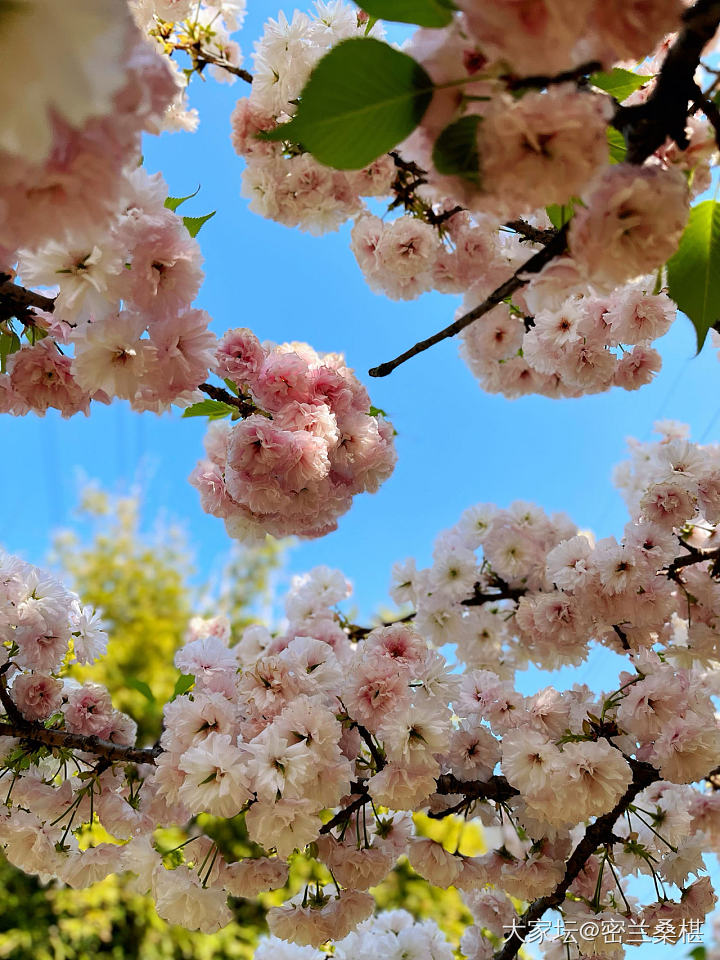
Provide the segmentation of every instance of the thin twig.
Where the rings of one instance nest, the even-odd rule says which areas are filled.
[[[482,303],[439,332],[424,340],[420,341],[394,359],[371,369],[369,375],[375,377],[384,377],[408,360],[444,340],[455,336],[472,323],[487,313],[500,303],[509,298],[519,289],[529,282],[532,274],[537,273],[552,260],[564,252],[567,244],[567,224],[554,237],[544,248],[535,254],[512,274],[510,278],[493,291]]]
[[[512,75],[506,75],[500,78],[504,80],[509,90],[534,89],[543,89],[549,86],[572,82],[583,81],[591,74],[602,70],[602,63],[598,61],[589,61],[575,68],[552,75],[541,74],[524,77],[519,77]]]
[[[216,66],[242,79],[251,85],[253,81],[253,76],[245,69],[238,67],[221,57],[217,57],[204,50],[202,50],[195,60],[202,67],[206,65]]]

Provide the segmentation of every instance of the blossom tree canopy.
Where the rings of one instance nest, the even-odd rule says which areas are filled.
[[[230,538],[321,537],[335,529],[357,494],[376,491],[395,467],[394,428],[340,352],[320,352],[307,343],[262,341],[246,326],[212,333],[209,314],[193,305],[203,279],[199,231],[212,216],[182,216],[184,201],[142,166],[141,136],[195,127],[186,87],[200,76],[247,85],[230,118],[232,145],[243,161],[243,193],[260,216],[319,235],[352,221],[351,251],[373,291],[408,301],[430,290],[464,296],[454,322],[368,372],[380,378],[442,340],[461,334],[461,355],[488,393],[568,397],[647,385],[661,367],[655,343],[683,311],[696,327],[698,350],[720,325],[720,206],[706,197],[720,153],[719,0],[363,0],[357,5],[317,0],[312,11],[269,19],[246,70],[236,36],[244,18],[244,0],[0,0],[0,82],[6,113],[0,134],[0,412],[21,416],[55,409],[65,418],[122,399],[138,412],[208,418],[204,456],[190,476],[204,511],[223,520]],[[0,837],[8,861],[26,872],[82,888],[116,872],[131,872],[164,919],[209,934],[232,921],[230,900],[281,890],[255,960],[351,960],[362,954],[451,960],[454,947],[433,923],[402,910],[376,914],[371,892],[404,858],[431,886],[459,889],[474,920],[459,941],[464,960],[511,960],[542,928],[549,960],[622,956],[626,946],[692,938],[717,900],[702,857],[720,850],[720,729],[713,698],[720,695],[720,446],[692,443],[682,425],[665,420],[657,442],[636,442],[616,478],[630,513],[622,538],[597,539],[569,519],[524,502],[470,507],[435,543],[431,567],[400,562],[391,573],[397,617],[365,626],[350,617],[348,580],[328,564],[293,580],[277,630],[255,625],[234,632],[224,615],[194,618],[174,662],[179,674],[156,743],[138,742],[137,727],[102,684],[67,674],[104,656],[108,637],[101,615],[53,576],[15,556],[0,553],[0,777],[7,785]],[[582,666],[598,647],[614,652],[620,665],[612,688],[599,694],[582,685],[523,696],[518,685],[527,670]],[[443,844],[419,830],[420,818],[480,822],[498,842],[477,856]],[[197,821],[203,815],[243,823],[257,854],[232,861]],[[384,21],[408,24],[403,49],[386,40]],[[196,826],[184,843],[168,849],[164,829]],[[629,879],[648,877],[654,894],[638,897]],[[290,866],[303,861],[308,879],[298,890]]]

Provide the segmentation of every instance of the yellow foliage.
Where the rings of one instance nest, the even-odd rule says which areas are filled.
[[[80,544],[73,534],[55,538],[55,555],[83,600],[101,611],[110,636],[107,656],[92,665],[73,667],[71,672],[79,681],[91,680],[105,685],[111,692],[115,706],[131,715],[138,723],[138,743],[155,739],[161,728],[162,706],[171,696],[178,673],[172,665],[175,650],[181,645],[191,612],[187,581],[191,571],[188,554],[177,534],[163,535],[148,542],[139,533],[139,502],[130,498],[117,500],[111,512],[106,496],[98,493],[83,501],[85,515],[102,521],[89,544]],[[127,685],[128,679],[142,680],[150,686],[155,699],[151,702],[141,693]]]
[[[413,817],[418,835],[430,838],[441,844],[447,850],[452,853],[458,852],[466,856],[478,856],[486,852],[487,848],[485,842],[481,823],[477,820],[469,821],[455,815],[451,815],[440,820],[435,820],[422,813],[415,813]]]

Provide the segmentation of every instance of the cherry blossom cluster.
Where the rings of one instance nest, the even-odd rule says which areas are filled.
[[[664,291],[663,266],[675,251],[687,221],[690,200],[707,188],[718,151],[711,123],[695,114],[687,118],[687,148],[664,143],[642,164],[610,162],[607,131],[618,104],[601,90],[571,81],[556,84],[552,78],[591,62],[606,69],[640,60],[647,82],[625,99],[624,106],[643,104],[652,94],[673,32],[681,22],[682,2],[606,4],[591,0],[576,5],[535,0],[521,16],[517,3],[501,2],[480,13],[475,3],[463,4],[447,29],[418,29],[403,48],[421,64],[438,87],[418,129],[394,151],[361,171],[333,171],[291,145],[259,139],[257,135],[291,119],[312,66],[335,44],[364,30],[363,16],[347,5],[318,3],[313,17],[299,12],[270,21],[256,46],[254,78],[250,96],[239,101],[233,115],[233,145],[246,162],[242,189],[255,213],[320,234],[354,218],[351,247],[371,288],[394,299],[412,299],[432,289],[465,297],[458,317],[476,309],[517,270],[525,283],[534,275],[521,273],[526,262],[557,234],[545,211],[562,206],[569,223],[566,252],[511,298],[507,297],[466,328],[461,353],[485,390],[513,397],[530,393],[565,397],[605,391],[615,385],[632,391],[649,382],[660,369],[661,358],[651,344],[668,330],[677,310]],[[477,120],[478,172],[466,178],[436,172],[432,151],[441,132],[460,118]],[[376,216],[377,199],[384,197],[401,216]],[[531,80],[523,87],[522,77],[549,76],[548,88]]]
[[[17,251],[17,269],[24,283],[56,289],[51,312],[36,311],[26,332],[27,341],[7,359],[7,373],[0,375],[2,411],[21,415],[31,410],[42,415],[49,408],[59,409],[66,418],[81,410],[87,414],[91,400],[108,403],[114,397],[128,399],[135,410],[164,411],[173,403],[183,406],[202,396],[197,388],[206,378],[217,341],[208,328],[210,315],[191,306],[203,279],[201,250],[178,215],[164,206],[168,190],[160,175],[149,176],[142,167],[124,173],[122,201],[116,216],[99,230],[67,230],[62,238]]]
[[[381,913],[364,921],[347,937],[335,941],[333,956],[339,960],[355,960],[359,957],[370,956],[379,960],[395,960],[399,957],[427,960],[453,960],[454,952],[433,920],[415,921],[407,911],[398,909]],[[260,941],[253,960],[323,960],[326,955],[311,947],[300,947],[272,936]]]
[[[227,332],[218,344],[213,364],[215,371],[245,399],[241,403],[251,413],[240,423],[220,421],[210,425],[205,443],[208,458],[199,463],[190,479],[200,492],[204,510],[225,520],[229,536],[249,540],[268,533],[280,537],[292,534],[316,538],[336,528],[338,517],[350,508],[354,494],[375,490],[392,472],[396,460],[391,423],[371,407],[368,395],[340,354],[319,354],[306,344],[261,344],[251,331],[241,328]]]
[[[198,110],[188,106],[187,87],[194,72],[203,73],[207,70],[217,82],[233,83],[243,73],[240,69],[243,59],[239,44],[230,36],[241,27],[245,16],[246,0],[150,0],[129,0],[130,9],[139,28],[156,43],[160,52],[164,54],[178,81],[178,93],[165,113],[163,130],[180,130],[195,131],[199,122]],[[189,55],[191,66],[183,69],[173,55],[180,50]]]
[[[333,171],[303,152],[288,156],[282,144],[258,140],[257,132],[274,128],[279,120],[287,120],[296,111],[295,103],[314,65],[333,46],[347,38],[367,35],[367,18],[349,3],[316,1],[312,17],[297,10],[289,21],[283,13],[266,24],[263,36],[255,43],[253,78],[250,96],[239,100],[232,116],[232,142],[236,152],[247,161],[242,177],[242,192],[249,200],[250,210],[291,227],[298,226],[316,235],[335,229],[364,209],[362,197],[380,197],[388,194],[395,173],[391,157],[385,157],[363,170],[355,172]],[[375,23],[368,36],[381,37],[381,26]]]
[[[68,656],[87,662],[101,653],[106,639],[98,620],[53,578],[14,558],[2,558],[0,626],[5,659],[0,668],[2,777],[8,777],[7,812],[0,821],[0,838],[11,862],[30,872],[83,887],[115,871],[133,871],[137,890],[152,893],[160,916],[209,933],[231,921],[228,899],[282,889],[284,901],[267,913],[271,936],[257,955],[316,960],[319,948],[334,939],[339,957],[412,948],[445,960],[450,949],[431,924],[411,925],[402,914],[375,918],[371,893],[403,856],[428,884],[459,889],[474,919],[460,943],[466,960],[512,959],[532,927],[551,908],[575,935],[571,958],[607,955],[601,930],[626,930],[608,953],[619,957],[638,929],[667,938],[695,928],[717,901],[702,860],[706,851],[720,851],[720,793],[717,788],[720,724],[716,715],[720,558],[715,525],[720,517],[720,447],[692,444],[677,423],[662,423],[659,442],[632,445],[632,459],[617,472],[632,516],[620,541],[579,532],[569,519],[520,502],[505,510],[483,504],[471,509],[436,542],[432,566],[420,571],[409,561],[395,567],[393,596],[410,611],[389,625],[358,627],[341,611],[352,589],[341,573],[322,566],[292,581],[281,630],[252,625],[233,638],[226,618],[195,618],[174,663],[186,680],[165,708],[162,738],[156,746],[137,748],[133,722],[113,709],[106,691],[95,684],[75,685],[58,675]],[[598,693],[583,685],[521,695],[514,680],[530,663],[548,669],[585,662],[592,644],[606,646],[626,659],[612,690]],[[480,819],[491,849],[475,857],[425,837],[416,814]],[[196,826],[199,814],[242,818],[261,855],[234,862]],[[288,862],[298,850],[313,864],[313,883],[298,883]],[[118,843],[85,844],[86,830],[94,815]],[[188,840],[167,851],[156,829],[186,826]],[[629,877],[651,880],[656,894],[641,898],[627,888]],[[545,944],[550,958],[565,941]]]

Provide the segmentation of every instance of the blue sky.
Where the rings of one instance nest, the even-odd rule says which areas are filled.
[[[549,511],[566,510],[582,528],[591,528],[599,536],[621,533],[627,511],[610,482],[612,466],[624,457],[626,436],[651,439],[653,420],[670,417],[691,424],[693,440],[720,440],[720,395],[715,388],[720,370],[715,352],[709,346],[696,358],[692,325],[681,316],[661,343],[663,369],[652,385],[632,394],[618,390],[600,396],[561,401],[535,397],[512,401],[484,394],[457,354],[457,341],[447,341],[407,363],[388,378],[372,381],[365,371],[450,322],[458,299],[431,293],[412,303],[394,303],[369,291],[349,249],[349,228],[318,239],[264,220],[249,212],[240,192],[242,162],[233,152],[229,138],[229,115],[237,97],[246,93],[241,80],[232,86],[193,80],[192,101],[202,116],[199,132],[146,139],[145,163],[150,172],[162,171],[174,196],[200,191],[182,210],[195,216],[218,210],[199,235],[207,275],[197,303],[211,314],[216,333],[238,325],[251,327],[262,340],[305,340],[321,351],[342,351],[370,390],[373,403],[388,412],[396,428],[399,460],[394,476],[374,495],[361,495],[330,537],[297,545],[288,559],[293,572],[324,564],[340,568],[353,580],[360,618],[386,602],[392,562],[411,555],[427,565],[436,533],[453,524],[472,503],[488,501],[504,506],[517,498],[538,503]],[[202,452],[203,420],[132,413],[124,402],[64,421],[54,414],[2,419],[6,468],[0,474],[0,543],[36,563],[44,561],[54,530],[71,525],[79,491],[91,479],[115,494],[142,487],[144,521],[151,527],[159,516],[184,526],[201,581],[222,565],[229,546],[222,522],[203,513],[187,477]],[[247,60],[263,20],[278,8],[258,1],[239,37]],[[611,688],[614,671],[607,656],[563,677],[563,682],[601,677]],[[527,682],[537,690],[538,676]],[[662,948],[648,948],[659,958]]]

